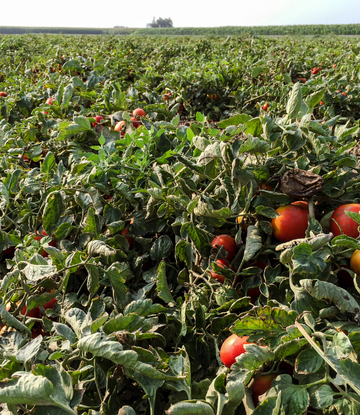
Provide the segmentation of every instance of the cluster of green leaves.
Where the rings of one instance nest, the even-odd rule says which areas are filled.
[[[53,38],[53,58],[44,55],[44,44],[30,39],[3,37],[4,51],[0,88],[10,93],[0,104],[0,245],[1,257],[0,318],[3,326],[0,341],[0,398],[4,413],[41,413],[124,414],[178,414],[241,415],[245,413],[302,415],[305,411],[322,414],[358,413],[360,384],[358,377],[360,279],[349,270],[351,282],[345,287],[338,273],[360,243],[343,235],[332,240],[328,237],[330,214],[340,204],[360,201],[358,158],[350,153],[358,133],[358,122],[346,117],[347,106],[329,105],[325,124],[314,116],[337,82],[334,74],[290,86],[292,73],[278,73],[278,117],[267,114],[235,113],[242,101],[215,126],[199,111],[190,124],[181,121],[178,103],[161,102],[157,92],[169,90],[170,72],[178,86],[188,93],[194,85],[191,76],[205,79],[196,71],[179,85],[179,72],[169,58],[182,47],[188,62],[205,62],[205,51],[222,49],[204,40],[194,53],[194,43],[152,45],[133,39],[122,40],[123,49],[117,50],[119,39],[104,40]],[[276,207],[290,203],[289,197],[281,192],[276,178],[295,167],[322,175],[325,184],[314,200],[320,220],[311,219],[306,238],[280,246],[272,236],[271,220],[277,216]],[[229,371],[220,361],[219,348],[230,332],[249,336],[252,343]],[[226,252],[210,247],[213,236],[230,233],[236,240],[239,248],[228,270],[221,269],[216,263]],[[265,400],[255,409],[248,394],[253,380],[265,372],[278,374]],[[92,126],[98,113],[126,122],[126,135],[122,138],[105,118],[104,124]],[[147,113],[139,129],[134,129],[127,110],[141,105]],[[260,57],[251,53],[266,53],[263,41],[248,54],[248,65]],[[222,272],[226,279],[224,285],[210,277],[210,271]],[[220,55],[218,64],[207,61],[207,68],[220,68],[224,56]],[[290,365],[292,375],[284,374],[283,363]],[[134,70],[130,74],[126,55],[130,55]],[[291,66],[303,65],[295,54]],[[263,183],[272,184],[273,190],[260,189]],[[32,62],[24,60],[32,46]],[[52,105],[44,103],[49,96],[56,98]],[[252,297],[250,290],[259,287],[258,296]],[[148,63],[157,55],[159,66]],[[44,307],[56,297],[54,308]],[[189,113],[195,109],[183,99]],[[230,91],[226,99],[236,100]]]

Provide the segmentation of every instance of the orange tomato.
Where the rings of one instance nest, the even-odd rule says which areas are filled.
[[[281,215],[276,218],[272,219],[273,235],[278,241],[283,242],[287,242],[296,239],[305,237],[307,226],[308,228],[308,220],[309,214],[308,210],[298,206],[294,205],[288,205],[279,207],[276,211]]]

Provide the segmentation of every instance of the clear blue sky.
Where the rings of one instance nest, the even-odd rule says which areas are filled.
[[[140,0],[136,1],[112,0],[92,1],[70,0],[1,0],[0,26],[36,26],[59,27],[95,27],[110,28],[116,25],[128,27],[143,27],[155,17],[172,18],[175,27],[204,27],[227,26],[276,25],[317,24],[337,24],[360,23],[360,0],[226,0],[222,1],[200,0]]]

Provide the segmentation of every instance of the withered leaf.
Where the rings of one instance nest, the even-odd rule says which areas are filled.
[[[299,169],[288,170],[282,177],[281,182],[281,190],[289,196],[294,197],[303,198],[307,198],[319,192],[323,186],[324,181],[322,177],[314,173],[307,171]]]

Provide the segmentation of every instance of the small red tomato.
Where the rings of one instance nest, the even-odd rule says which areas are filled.
[[[45,311],[47,309],[53,309],[56,303],[57,303],[57,299],[55,298],[49,301],[50,302],[45,303],[43,307],[44,307]]]
[[[48,235],[45,230],[43,230],[41,236],[40,235],[36,236],[35,237],[34,239],[40,242],[43,237]],[[47,244],[50,246],[57,248],[57,244],[55,240],[53,239]],[[48,257],[49,255],[43,248],[40,252],[40,255],[44,257]]]
[[[39,307],[36,307],[28,311],[27,316],[28,317],[40,318],[40,311]],[[25,304],[22,309],[21,314],[24,315],[26,314],[27,308]]]
[[[223,275],[219,274],[214,271],[210,271],[210,273],[211,277],[217,280],[222,283],[224,283],[225,279],[225,278]],[[216,261],[216,263],[217,265],[222,268],[229,268],[230,263],[226,260],[221,258]]]
[[[46,104],[51,105],[53,105],[53,101],[55,101],[55,98],[51,98],[53,97],[49,98],[46,100]]]
[[[94,117],[96,122],[91,124],[93,125],[92,126],[94,127],[102,122],[100,121],[104,119],[105,118],[99,115]]]
[[[141,108],[136,108],[133,112],[133,116],[138,117],[144,117],[146,115],[145,111]]]
[[[259,402],[259,396],[264,394],[266,392],[271,388],[272,381],[276,378],[277,374],[271,374],[267,375],[261,376],[253,383],[252,388],[252,395],[253,401],[255,406],[257,406]]]
[[[235,255],[237,249],[235,240],[231,236],[224,234],[223,235],[219,235],[213,239],[211,243],[212,247],[222,248],[220,247],[224,245],[224,250],[228,253],[227,260],[231,261]]]
[[[267,111],[269,107],[269,104],[267,103],[265,103],[262,108],[263,108],[264,111]]]
[[[347,96],[347,93],[346,92],[342,92],[341,95],[343,96]]]
[[[0,97],[2,97],[6,98],[8,95],[8,93],[4,91],[0,91]]]
[[[142,124],[140,120],[139,122],[136,117],[132,116],[134,117],[131,117],[132,125],[133,123],[134,128],[136,128],[136,129]]]
[[[126,125],[125,121],[120,121],[115,125],[114,130],[120,132],[121,136],[124,136],[125,135]]]
[[[336,64],[333,64],[333,68],[336,68]]]
[[[170,92],[165,94],[164,95],[164,100],[168,100],[171,99],[171,93]]]
[[[237,357],[244,353],[245,353],[244,345],[249,343],[247,342],[248,336],[241,337],[235,334],[233,334],[225,340],[221,347],[220,352],[220,357],[222,361],[227,367],[231,367],[235,362]]]

